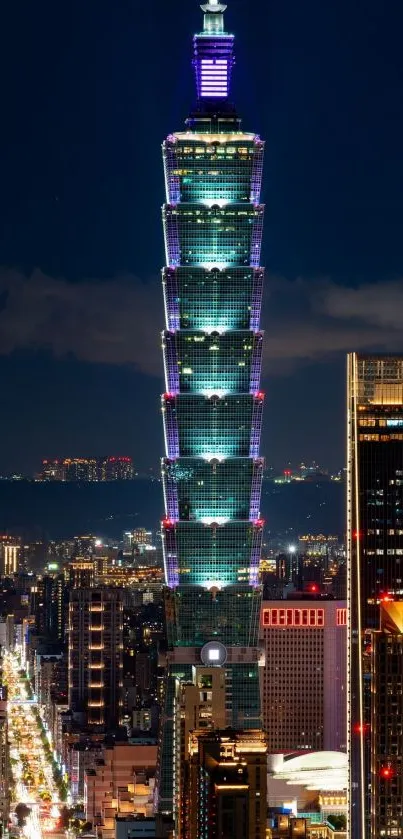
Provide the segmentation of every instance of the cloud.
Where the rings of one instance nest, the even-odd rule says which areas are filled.
[[[325,314],[335,318],[348,320],[357,319],[376,326],[396,330],[401,330],[402,324],[403,300],[403,280],[397,280],[374,284],[366,284],[356,288],[343,288],[331,283],[326,284],[318,299],[318,308]]]
[[[2,271],[0,275],[0,299],[4,300],[0,314],[0,354],[8,354],[19,348],[48,348],[58,357],[72,354],[82,361],[111,364],[132,364],[146,374],[161,374],[161,356],[158,330],[163,322],[163,311],[160,285],[157,281],[146,284],[133,277],[127,276],[105,281],[87,281],[75,283],[49,277],[36,270],[29,278],[15,271]]]
[[[145,283],[132,276],[123,276],[110,280],[73,283],[47,276],[38,270],[28,277],[17,271],[3,269],[0,273],[0,354],[7,355],[18,349],[49,349],[57,358],[72,354],[84,362],[114,365],[132,365],[147,375],[162,376],[162,359],[159,334],[163,326],[162,288],[158,279]],[[352,350],[362,351],[383,350],[392,352],[402,350],[401,315],[403,308],[403,280],[349,288],[327,281],[290,280],[268,276],[262,320],[265,336],[264,352],[266,365],[271,374],[286,374],[303,362],[325,361]]]
[[[327,281],[309,281],[300,279],[293,282],[273,277],[273,282],[268,281],[269,293],[266,300],[263,322],[265,329],[265,358],[271,372],[276,370],[273,360],[279,362],[278,372],[288,371],[291,364],[309,361],[325,361],[350,351],[389,351],[394,352],[403,350],[400,314],[403,310],[403,281],[387,282],[350,288]]]

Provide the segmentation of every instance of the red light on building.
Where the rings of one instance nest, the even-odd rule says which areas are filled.
[[[314,593],[314,592],[318,592],[319,588],[316,584],[311,584],[309,588],[310,591]]]
[[[383,594],[382,596],[381,594],[380,601],[381,603],[390,602],[394,602],[394,598],[392,595],[388,594]]]
[[[395,774],[395,773],[393,769],[390,765],[387,765],[380,768],[380,777],[385,780],[389,780],[393,778]]]
[[[357,723],[353,726],[353,730],[354,734],[360,735],[364,735],[368,733],[370,729],[370,728],[369,724],[365,723],[366,724]]]

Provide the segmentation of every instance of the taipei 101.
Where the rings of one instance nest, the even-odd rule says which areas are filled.
[[[95,3],[16,0],[2,8],[2,124],[0,150],[0,839],[403,839],[403,213],[403,5],[299,0],[99,0]]]

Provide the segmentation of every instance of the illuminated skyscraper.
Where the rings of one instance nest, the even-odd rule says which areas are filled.
[[[212,0],[202,7],[205,22],[202,32],[194,36],[194,64],[198,103],[186,123],[185,130],[169,135],[163,146],[166,192],[163,216],[167,266],[163,270],[166,323],[163,339],[166,392],[162,400],[166,449],[162,468],[166,515],[162,528],[167,589],[166,609],[170,654],[160,754],[159,805],[162,810],[172,810],[173,713],[175,677],[190,680],[193,665],[207,664],[225,668],[227,725],[238,730],[260,728],[258,628],[261,593],[257,582],[262,534],[260,503],[263,462],[259,455],[263,400],[260,385],[262,345],[260,318],[263,278],[260,257],[264,209],[260,202],[264,144],[256,134],[242,131],[240,120],[230,101],[231,74],[234,61],[234,36],[224,31],[225,4]]]
[[[68,617],[68,700],[70,709],[83,715],[83,721],[92,730],[101,733],[114,731],[121,723],[123,700],[123,612],[125,601],[125,593],[119,588],[98,587],[100,588],[75,588],[71,590]]]
[[[370,815],[375,803],[370,783],[371,747],[371,673],[371,631],[379,629],[380,604],[387,599],[403,600],[403,357],[360,355],[353,353],[348,358],[348,625],[349,682],[348,689],[348,725],[350,785],[350,839],[378,839],[379,835],[396,836],[394,825],[384,833],[371,832]]]
[[[394,602],[391,600],[382,602],[380,613],[380,630],[371,632],[371,734],[371,837],[402,837],[403,827],[403,695],[402,691],[403,675],[403,602]]]

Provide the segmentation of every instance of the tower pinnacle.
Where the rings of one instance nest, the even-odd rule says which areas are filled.
[[[219,0],[210,0],[200,6],[204,14],[204,26],[202,32],[194,36],[194,65],[196,73],[198,100],[205,99],[215,100],[228,98],[230,89],[231,72],[234,62],[233,48],[234,44],[234,36],[225,32],[224,23],[224,13],[227,6]]]
[[[209,0],[208,4],[201,5],[201,9],[206,13],[221,13],[225,11],[227,7],[226,5],[219,2],[219,0]]]

